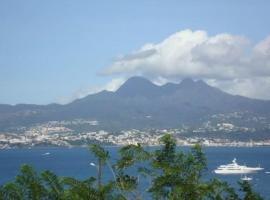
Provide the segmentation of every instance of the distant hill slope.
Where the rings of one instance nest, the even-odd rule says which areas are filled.
[[[232,95],[210,86],[202,81],[194,81],[191,79],[184,79],[180,84],[168,83],[162,86],[158,86],[146,79],[141,77],[131,77],[115,92],[104,91],[84,97],[65,105],[54,104],[46,105],[31,105],[23,104],[14,106],[8,105],[0,105],[0,130],[6,130],[11,127],[18,126],[27,126],[36,123],[57,120],[70,120],[80,118],[98,120],[102,128],[110,129],[141,128],[170,128],[177,127],[184,123],[187,124],[194,124],[199,123],[211,115],[215,114],[237,112],[247,112],[266,117],[270,117],[270,101],[258,100],[248,98],[236,95]]]

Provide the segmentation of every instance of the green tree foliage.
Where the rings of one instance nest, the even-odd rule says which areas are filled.
[[[53,199],[62,200],[64,196],[64,189],[61,178],[57,177],[55,174],[47,170],[41,173],[41,178],[43,182],[43,184],[46,190],[46,193],[49,198],[49,199]]]
[[[245,195],[243,199],[244,200],[263,200],[262,196],[261,198],[260,195],[252,191],[251,185],[250,185],[248,181],[244,181],[239,183],[241,188],[240,190],[245,193]]]
[[[240,188],[238,192],[227,183],[217,179],[205,180],[202,179],[207,166],[206,158],[199,145],[193,146],[189,152],[185,153],[181,151],[177,150],[175,140],[171,135],[167,134],[160,138],[160,149],[151,152],[146,150],[140,145],[128,145],[120,148],[118,160],[112,164],[110,160],[109,152],[96,143],[89,146],[89,150],[96,158],[97,164],[92,163],[97,169],[97,178],[91,177],[85,180],[80,180],[70,177],[59,177],[48,170],[38,173],[29,165],[21,165],[20,174],[16,176],[15,180],[0,187],[0,200],[99,200],[138,200],[152,197],[152,199],[165,200],[262,200],[261,196],[253,191],[249,182],[245,181],[239,183]],[[108,181],[102,181],[102,168],[106,166],[110,169],[114,178]],[[144,186],[141,186],[143,178]],[[145,183],[149,183],[146,188]]]
[[[155,199],[180,199],[197,200],[202,199],[207,191],[206,183],[203,183],[199,181],[203,170],[206,168],[206,160],[202,152],[200,147],[197,145],[193,147],[190,153],[185,154],[182,152],[176,152],[176,145],[174,139],[169,135],[165,135],[159,140],[163,145],[162,149],[156,151],[153,156],[152,164],[153,168],[161,172],[156,175],[153,180],[153,183],[149,191],[152,193]]]
[[[109,158],[109,154],[108,151],[107,151],[99,145],[97,144],[91,144],[90,146],[89,144],[89,149],[94,155],[97,159],[98,161],[98,165],[96,166],[97,168],[97,176],[98,186],[100,189],[101,185],[102,167],[104,166],[106,162]]]

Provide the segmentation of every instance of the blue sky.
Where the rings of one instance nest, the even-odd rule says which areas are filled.
[[[84,1],[80,0],[76,1],[62,0],[54,1],[22,0],[0,0],[0,103],[14,104],[19,103],[29,103],[44,104],[61,101],[63,99],[76,95],[77,91],[83,91],[96,86],[104,85],[113,79],[121,77],[121,74],[100,75],[101,71],[112,65],[117,57],[131,53],[148,43],[158,43],[174,33],[187,29],[196,30],[204,30],[210,35],[225,33],[246,37],[253,43],[257,43],[267,37],[270,33],[270,1],[255,0],[221,1],[155,1],[148,0],[139,1]]]

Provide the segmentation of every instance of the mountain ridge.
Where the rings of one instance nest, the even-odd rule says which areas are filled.
[[[21,104],[13,106],[0,104],[0,130],[7,130],[11,127],[18,126],[27,126],[35,123],[39,123],[56,120],[70,120],[79,118],[96,120],[100,122],[102,128],[112,129],[117,128],[153,128],[157,127],[161,128],[176,127],[186,123],[195,124],[200,122],[210,116],[216,114],[234,112],[248,112],[265,117],[270,117],[270,101],[260,100],[248,98],[237,95],[231,95],[217,88],[210,86],[202,80],[195,81],[188,78],[179,83],[169,83],[159,86],[142,77],[133,77],[128,80],[114,92],[110,92],[105,90],[98,93],[92,94],[64,105],[56,104],[43,105],[25,104]],[[146,116],[151,116],[151,118],[146,118]]]

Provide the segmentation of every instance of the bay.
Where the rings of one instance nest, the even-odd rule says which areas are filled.
[[[77,148],[43,147],[45,148],[21,149],[10,149],[0,150],[0,185],[12,180],[18,173],[20,165],[24,163],[32,165],[37,171],[41,171],[47,169],[52,171],[60,176],[71,176],[80,179],[84,179],[91,176],[96,176],[96,168],[90,165],[90,162],[95,162],[94,157],[89,152],[87,148],[75,147]],[[257,166],[259,165],[265,169],[260,172],[249,175],[253,178],[252,183],[254,189],[258,192],[266,199],[270,199],[270,192],[269,188],[270,184],[270,174],[265,172],[270,171],[270,147],[203,147],[203,150],[207,156],[208,168],[205,174],[205,178],[216,177],[228,182],[234,187],[238,187],[237,184],[241,177],[240,175],[217,175],[213,173],[213,170],[222,164],[227,164],[231,162],[233,158],[237,158],[237,162],[242,165],[245,164],[249,166]],[[106,147],[110,153],[112,161],[116,160],[119,147]],[[112,176],[108,168],[104,168],[104,179],[109,180]],[[179,147],[179,150],[188,151],[190,147]],[[153,150],[157,147],[145,147],[149,150]]]

